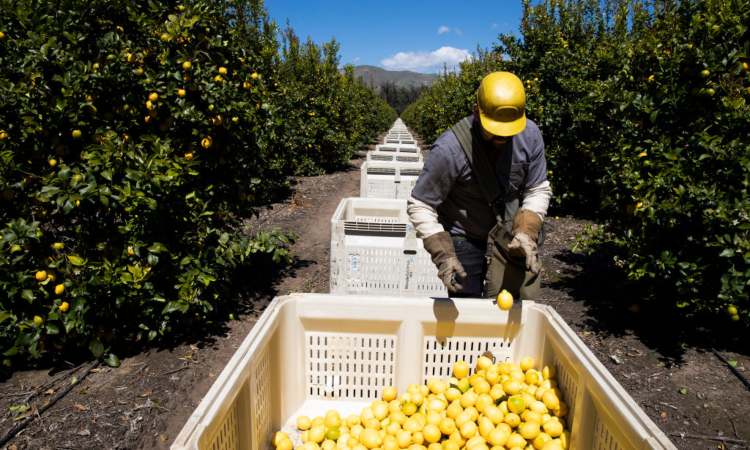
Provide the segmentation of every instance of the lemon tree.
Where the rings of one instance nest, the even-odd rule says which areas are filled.
[[[750,228],[748,182],[750,175],[750,140],[746,131],[750,126],[750,39],[748,35],[750,4],[747,0],[648,2],[637,0],[604,3],[590,0],[573,0],[557,2],[525,2],[520,36],[501,35],[493,49],[462,65],[459,73],[447,73],[402,114],[406,122],[430,141],[474,108],[473,94],[483,75],[495,70],[509,70],[523,78],[528,96],[527,115],[539,124],[544,135],[555,207],[596,217],[607,224],[605,233],[593,240],[617,249],[616,263],[633,282],[633,296],[679,314],[750,324]]]
[[[262,276],[274,265],[288,262],[290,237],[281,232],[240,233],[242,221],[288,189],[291,176],[335,168],[394,119],[396,114],[359,82],[337,69],[336,43],[307,46],[308,57],[295,73],[288,70],[296,65],[285,55],[276,28],[259,1],[130,2],[120,1],[67,2],[59,4],[1,0],[0,27],[0,183],[0,360],[3,364],[89,349],[95,356],[207,326],[226,317],[237,297],[238,280]],[[303,97],[292,98],[302,74],[307,84]]]

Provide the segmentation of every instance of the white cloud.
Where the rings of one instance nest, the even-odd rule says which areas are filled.
[[[459,28],[455,28],[454,31],[457,35],[461,36],[463,35],[463,31]]]
[[[390,70],[411,70],[421,72],[436,72],[442,70],[443,66],[447,66],[449,70],[453,70],[457,68],[459,63],[472,58],[471,54],[468,50],[445,46],[431,52],[399,52],[392,56],[381,61],[382,66]]]
[[[437,33],[439,35],[445,34],[450,32],[451,30],[451,28],[447,26],[443,25],[438,28]]]

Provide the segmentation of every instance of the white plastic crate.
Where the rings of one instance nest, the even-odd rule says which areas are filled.
[[[418,146],[414,144],[381,144],[375,146],[375,151],[403,153],[407,153],[416,154],[421,152]]]
[[[408,199],[413,188],[423,168],[423,163],[413,163],[381,162],[372,161],[363,163],[361,170],[360,197],[369,198]]]
[[[345,198],[339,204],[331,220],[330,281],[330,292],[340,294],[426,295],[446,295],[446,290],[437,275],[437,270],[423,246],[422,240],[417,238],[406,211],[406,199],[354,198]]]
[[[571,450],[598,450],[677,449],[632,399],[565,322],[551,307],[528,302],[508,312],[501,311],[488,300],[339,296],[324,294],[293,294],[276,298],[267,308],[188,420],[172,446],[172,450],[260,450],[272,448],[271,439],[276,430],[292,431],[297,415],[318,416],[333,408],[345,415],[356,413],[380,395],[384,387],[394,385],[402,393],[410,383],[422,383],[432,377],[448,377],[454,361],[464,359],[472,365],[486,350],[505,360],[517,361],[528,354],[544,365],[555,366],[564,399],[570,406]]]
[[[416,143],[413,139],[395,138],[390,138],[386,137],[384,140],[384,144],[399,144],[416,145]]]
[[[367,161],[394,162],[411,163],[424,162],[421,153],[414,154],[394,152],[371,151],[367,153]]]

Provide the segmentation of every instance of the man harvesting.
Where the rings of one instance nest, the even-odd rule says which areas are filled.
[[[514,297],[531,298],[539,285],[540,262],[538,254],[542,225],[552,193],[546,174],[546,163],[543,138],[537,125],[525,117],[525,93],[522,81],[510,72],[493,72],[483,79],[477,92],[477,103],[473,114],[458,122],[435,141],[408,203],[409,216],[437,268],[439,276],[451,294],[475,297],[493,297],[506,288]]]

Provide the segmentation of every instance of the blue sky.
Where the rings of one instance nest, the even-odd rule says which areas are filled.
[[[518,33],[521,14],[521,0],[472,1],[464,3],[444,0],[422,1],[402,1],[384,0],[376,2],[333,0],[310,1],[296,0],[266,0],[266,6],[271,17],[282,26],[288,21],[297,34],[304,38],[310,36],[317,42],[323,42],[335,37],[341,43],[341,60],[343,64],[351,63],[356,65],[369,64],[392,70],[412,70],[420,72],[439,72],[445,63],[452,67],[480,46],[487,49],[497,41],[498,34],[505,32]]]

